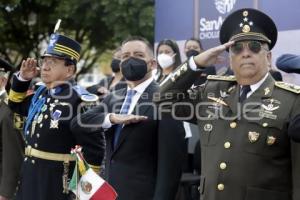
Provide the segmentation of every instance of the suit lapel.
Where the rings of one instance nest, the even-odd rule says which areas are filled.
[[[136,115],[145,115],[146,113],[150,108],[149,104],[147,103],[152,103],[153,96],[154,92],[158,91],[158,85],[153,81],[145,90],[139,99],[136,106],[135,107],[132,113]],[[138,105],[140,106],[137,106]]]
[[[139,115],[146,115],[146,114],[150,107],[149,105],[137,106],[137,105],[141,105],[144,103],[148,103],[152,102],[153,93],[156,91],[158,91],[158,85],[153,81],[145,90],[139,99],[133,111],[132,114]],[[128,127],[124,126],[119,137],[118,142],[115,149],[114,148],[114,152],[116,152],[127,137],[133,132],[131,128],[132,127]]]
[[[110,107],[110,109],[114,109],[110,111],[117,114],[118,114],[121,108],[126,96],[127,89],[125,88],[123,89],[115,91],[117,92],[112,93],[112,97],[109,103]]]

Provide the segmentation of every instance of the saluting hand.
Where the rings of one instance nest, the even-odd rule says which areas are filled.
[[[147,118],[146,116],[142,116],[129,114],[129,115],[120,114],[116,114],[112,113],[113,114],[110,114],[109,118],[112,124],[123,124],[127,125],[125,124],[135,123],[146,120]]]
[[[210,66],[217,63],[219,55],[232,45],[235,43],[232,41],[229,42],[225,43],[216,47],[209,49],[201,53],[194,57],[194,59],[195,63],[199,66],[204,67]]]
[[[39,73],[39,69],[37,65],[37,61],[33,58],[27,58],[27,59],[22,61],[21,69],[20,70],[20,74],[21,78],[25,79],[26,80],[30,80],[37,76]]]
[[[0,200],[7,200],[9,199],[0,195]]]

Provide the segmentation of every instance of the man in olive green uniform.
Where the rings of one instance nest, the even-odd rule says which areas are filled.
[[[22,123],[21,121],[22,117],[12,112],[7,105],[6,102],[7,94],[6,96],[5,86],[10,84],[6,81],[8,81],[9,74],[12,70],[12,66],[4,60],[0,59],[0,129],[0,180],[0,200],[6,200],[10,199],[13,195],[15,191],[19,177],[19,173],[23,157],[24,142],[20,132],[19,131],[22,127]],[[14,126],[18,124],[18,127]],[[18,119],[18,121],[14,121]]]
[[[220,30],[220,40],[223,45],[208,50],[190,59],[179,68],[161,87],[161,95],[158,101],[162,112],[168,112],[174,108],[173,117],[181,117],[181,119],[197,122],[199,127],[202,153],[202,175],[199,190],[202,200],[208,200],[300,200],[300,155],[299,146],[290,139],[300,133],[299,127],[300,119],[300,87],[282,82],[275,82],[268,72],[268,67],[271,63],[271,50],[277,41],[277,30],[275,24],[268,16],[261,12],[253,9],[242,9],[233,13],[226,18]],[[226,50],[229,51],[230,64],[236,76],[209,76],[207,83],[197,88],[189,89],[197,75],[196,70],[199,74],[206,67],[215,63],[219,54]]]

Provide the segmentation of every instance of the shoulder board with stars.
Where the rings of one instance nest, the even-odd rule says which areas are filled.
[[[226,76],[212,75],[208,75],[207,78],[209,80],[216,80],[231,81],[236,81],[236,80],[235,76]]]
[[[99,100],[99,97],[96,95],[88,92],[87,90],[80,86],[76,85],[74,86],[73,87],[73,88],[77,93],[81,99],[82,100],[86,102],[94,102]]]
[[[277,82],[276,80],[275,84],[277,87],[293,92],[297,94],[300,94],[300,86],[299,86],[292,84],[284,82]]]

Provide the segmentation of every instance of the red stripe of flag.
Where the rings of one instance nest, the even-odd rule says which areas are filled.
[[[91,200],[115,200],[117,198],[117,194],[115,190],[106,182],[104,182],[101,186],[94,194],[91,198]]]

